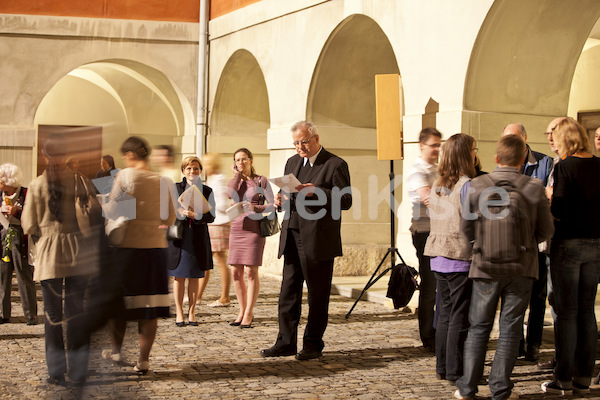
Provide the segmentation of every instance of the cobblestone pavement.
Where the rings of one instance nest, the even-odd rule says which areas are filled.
[[[24,323],[15,281],[13,288],[13,316],[11,323],[0,325],[0,398],[19,399],[135,399],[414,399],[451,399],[454,387],[444,381],[435,380],[435,357],[420,346],[416,315],[389,309],[378,303],[360,302],[348,320],[344,317],[354,300],[335,295],[331,300],[329,325],[325,337],[326,345],[322,359],[300,362],[291,357],[263,359],[258,351],[273,345],[277,332],[277,303],[279,281],[263,278],[261,282],[261,293],[255,312],[253,329],[239,329],[228,325],[236,316],[236,302],[227,308],[209,308],[205,304],[216,298],[220,287],[218,273],[213,273],[202,306],[197,307],[198,327],[175,327],[174,318],[159,320],[158,334],[150,358],[150,373],[139,377],[131,371],[138,354],[136,325],[129,323],[123,353],[128,365],[115,365],[100,357],[101,350],[110,347],[106,328],[93,335],[88,382],[82,388],[53,386],[44,382],[47,376],[44,352],[44,325],[28,326]],[[518,361],[513,376],[516,391],[525,399],[559,398],[540,393],[540,383],[551,377],[549,371],[541,371],[532,363]],[[549,359],[553,353],[550,341],[543,346],[542,358]],[[600,398],[600,388],[595,387],[587,398]],[[480,386],[480,396],[490,396],[487,386]],[[303,331],[307,310],[304,306],[300,335]],[[490,350],[487,361],[486,375],[493,355]],[[489,348],[493,350],[496,342],[494,333]],[[38,300],[41,308],[41,295],[38,289]]]

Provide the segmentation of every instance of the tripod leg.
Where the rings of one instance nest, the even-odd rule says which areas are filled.
[[[372,275],[360,294],[349,311],[344,318],[348,319],[353,310],[364,294],[375,282],[381,278],[381,275],[374,279],[377,274],[380,268],[386,260],[387,256],[391,253],[391,249],[388,249],[386,253]]]

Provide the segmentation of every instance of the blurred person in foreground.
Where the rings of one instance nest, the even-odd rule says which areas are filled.
[[[132,136],[127,139],[121,147],[125,168],[118,173],[109,197],[112,202],[120,199],[125,194],[134,198],[136,203],[136,218],[127,222],[124,239],[118,246],[117,258],[120,269],[121,292],[124,303],[124,310],[117,316],[109,321],[109,332],[111,339],[111,349],[102,350],[102,357],[119,363],[123,359],[121,352],[127,321],[135,319],[138,323],[138,333],[140,354],[133,370],[140,374],[146,374],[149,369],[149,356],[157,331],[157,319],[170,317],[169,307],[170,303],[167,268],[167,249],[166,228],[175,221],[175,210],[168,189],[174,185],[170,178],[162,177],[151,170],[148,161],[150,146],[143,138]],[[168,212],[163,220],[161,214],[161,201],[168,201]],[[169,196],[160,196],[168,192]]]
[[[54,134],[49,136],[43,144],[42,153],[47,166],[42,175],[36,178],[30,183],[21,220],[24,233],[37,237],[34,275],[34,279],[41,282],[45,319],[45,339],[46,359],[49,375],[47,383],[65,385],[65,373],[75,384],[81,384],[86,381],[89,352],[89,333],[84,298],[89,278],[98,272],[98,242],[84,237],[76,215],[76,201],[86,205],[95,200],[94,193],[90,192],[92,186],[91,181],[65,166],[66,151],[66,142],[62,135]],[[63,336],[63,325],[66,329],[66,350]],[[101,220],[101,214],[94,218]],[[96,226],[101,230],[102,224]]]
[[[219,269],[221,277],[221,293],[219,298],[207,305],[210,307],[226,307],[230,306],[231,273],[227,264],[227,252],[229,248],[230,222],[229,218],[225,212],[230,202],[227,197],[227,181],[225,176],[221,171],[221,163],[220,156],[216,153],[209,153],[204,155],[204,163],[206,175],[206,183],[213,191],[216,206],[215,209],[215,220],[208,225],[213,257]],[[204,279],[205,283],[201,281],[201,286],[207,284],[209,279],[209,271],[206,271]]]

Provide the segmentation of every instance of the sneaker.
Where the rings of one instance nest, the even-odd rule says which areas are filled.
[[[122,358],[121,353],[112,353],[112,349],[105,349],[104,351],[103,349],[101,355],[103,359],[107,359],[112,361],[116,363],[118,363],[122,362]]]
[[[541,384],[541,388],[544,393],[556,394],[566,396],[564,395],[569,396],[573,394],[573,390],[569,389],[564,389],[560,387],[557,383],[553,381],[548,381],[550,382],[545,382]]]
[[[589,386],[584,386],[573,382],[573,394],[579,395],[588,394],[590,393],[590,389]]]
[[[453,392],[454,399],[455,398],[461,400],[472,400],[475,398],[471,397],[463,397],[460,393],[458,389]]]

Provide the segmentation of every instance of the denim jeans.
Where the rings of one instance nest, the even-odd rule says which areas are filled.
[[[90,335],[86,325],[86,318],[84,312],[84,296],[88,280],[88,276],[74,276],[70,277],[50,279],[41,281],[42,292],[45,314],[45,337],[46,359],[49,377],[60,379],[68,372],[69,378],[76,382],[85,381],[87,374]],[[66,353],[63,335],[63,324],[66,324]],[[63,302],[63,288],[64,290],[64,305]]]
[[[468,272],[441,273],[433,272],[438,282],[437,288],[439,299],[435,344],[436,364],[436,373],[443,375],[450,381],[456,381],[463,373],[463,357],[464,343],[466,339],[469,325],[468,320],[469,308],[472,292],[472,280],[468,278]]]
[[[570,239],[566,240],[553,240],[551,246],[551,275],[554,293],[555,310],[557,314],[555,326],[555,344],[557,365],[555,369],[555,376],[562,388],[571,388],[573,380],[580,385],[589,386],[595,362],[597,343],[597,328],[594,307],[598,283],[600,276],[600,239]]]
[[[482,377],[486,352],[490,333],[492,329],[498,304],[501,300],[499,324],[499,336],[492,366],[489,377],[489,385],[493,400],[503,400],[509,397],[514,386],[510,379],[518,354],[518,348],[522,330],[524,314],[529,301],[533,279],[528,277],[514,277],[494,280],[475,279],[473,283],[472,295],[469,313],[469,332],[465,343],[463,375],[456,383],[461,395],[465,397],[474,397],[477,392],[477,386]]]
[[[427,239],[430,232],[414,232],[412,235],[413,242],[419,262],[419,274],[421,278],[419,292],[418,317],[419,329],[421,340],[424,346],[434,346],[435,342],[434,313],[434,308],[436,301],[436,287],[437,281],[430,268],[430,257],[424,255],[424,250]]]

